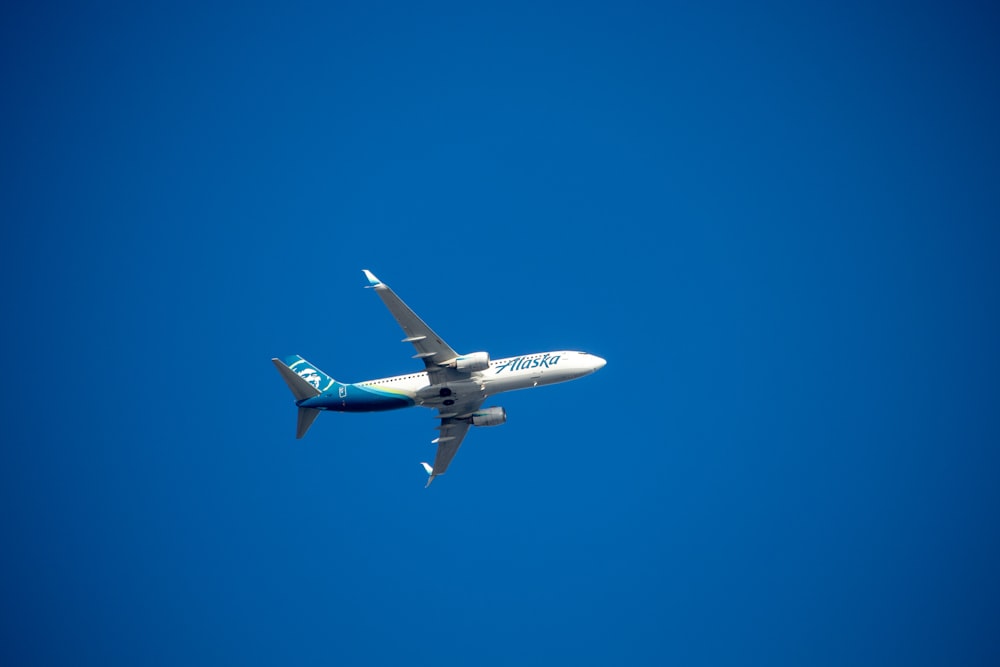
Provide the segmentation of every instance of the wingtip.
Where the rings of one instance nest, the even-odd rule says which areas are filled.
[[[380,280],[369,270],[363,268],[363,272],[370,284],[370,286],[375,287],[382,284]]]
[[[423,467],[425,471],[428,475],[428,479],[425,488],[428,488],[434,480],[436,476],[433,471],[433,467],[429,464],[425,462],[421,462],[421,466]]]

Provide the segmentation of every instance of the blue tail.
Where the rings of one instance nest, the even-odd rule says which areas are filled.
[[[313,386],[320,393],[324,393],[333,388],[336,383],[334,379],[298,355],[291,355],[284,358],[283,363],[309,384]]]
[[[337,384],[334,379],[321,371],[298,355],[293,355],[285,358],[283,362],[274,357],[272,361],[293,394],[298,406],[298,414],[296,434],[297,439],[303,437],[318,415],[320,410],[315,408],[302,406],[303,402],[320,395],[328,391]]]

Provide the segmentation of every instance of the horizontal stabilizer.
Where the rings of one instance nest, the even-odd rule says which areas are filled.
[[[319,389],[308,382],[277,358],[272,358],[272,362],[275,366],[288,386],[297,401],[303,400],[317,396],[321,393]]]
[[[311,408],[299,407],[298,412],[297,429],[296,438],[301,439],[306,433],[320,412],[320,410]]]

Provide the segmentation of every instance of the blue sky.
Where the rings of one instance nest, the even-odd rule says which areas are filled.
[[[736,3],[655,6],[639,3],[223,6],[164,4],[6,7],[0,20],[2,276],[7,348],[0,469],[0,656],[5,664],[767,664],[996,664],[1000,655],[1000,524],[997,319],[1000,180],[997,17],[988,7],[965,3]],[[304,441],[294,441],[295,407],[268,359],[297,352],[344,382],[419,369],[390,314],[365,285],[362,268],[371,268],[457,349],[501,356],[560,348],[588,350],[609,360],[602,372],[577,382],[499,397],[509,423],[471,433],[446,477],[426,491],[419,461],[431,458],[434,420],[428,411],[322,416]]]

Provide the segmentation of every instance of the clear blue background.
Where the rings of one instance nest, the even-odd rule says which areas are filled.
[[[987,3],[566,3],[291,5],[8,4],[0,17],[0,207],[5,343],[0,471],[0,662],[10,664],[661,665],[994,665],[1000,663],[1000,404],[997,385],[1000,234],[1000,23]],[[503,356],[558,348],[583,349],[607,358],[606,369],[574,383],[502,396],[509,423],[471,433],[448,474],[427,491],[419,461],[431,458],[434,420],[428,411],[322,416],[304,441],[294,441],[295,409],[269,358],[297,352],[341,380],[354,381],[419,369],[392,318],[365,284],[361,269],[370,267],[457,349]]]

